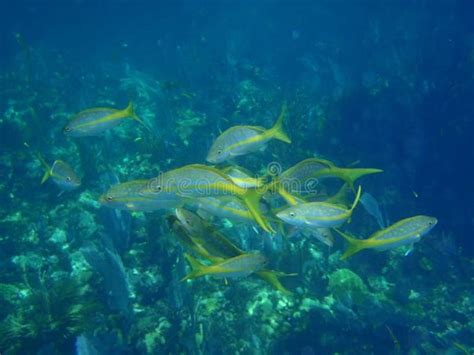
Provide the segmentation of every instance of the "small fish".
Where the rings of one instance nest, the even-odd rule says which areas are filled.
[[[220,170],[225,174],[237,185],[244,188],[257,188],[263,186],[265,182],[265,178],[261,177],[252,177],[250,172],[243,168],[238,166],[231,166]]]
[[[146,187],[150,180],[135,180],[114,185],[105,193],[99,198],[99,202],[104,206],[121,210],[140,211],[144,211],[144,212],[177,207],[183,204],[185,200],[177,196],[173,196],[167,199],[163,198],[159,200],[146,198],[140,195],[140,192]]]
[[[359,186],[355,199],[350,209],[345,208],[340,206],[324,202],[318,202],[300,203],[285,209],[277,213],[277,217],[289,224],[301,227],[332,228],[340,226],[350,218],[354,209],[357,205],[359,201],[361,193],[361,187]]]
[[[209,162],[215,164],[221,163],[234,157],[243,155],[263,149],[271,139],[277,139],[290,144],[292,142],[283,129],[283,120],[286,114],[286,106],[284,103],[279,118],[273,127],[269,129],[256,126],[235,126],[228,129],[219,136],[212,145],[206,159]]]
[[[135,114],[131,101],[128,106],[123,110],[119,110],[111,108],[93,108],[82,111],[75,115],[69,123],[64,127],[63,131],[67,136],[76,137],[95,136],[118,125],[128,118],[135,120],[141,123],[144,127],[148,128],[142,120]]]
[[[248,253],[227,259],[224,261],[209,265],[205,265],[199,262],[191,256],[185,253],[185,256],[192,268],[191,272],[181,280],[183,281],[196,278],[207,275],[218,278],[241,278],[262,270],[267,262],[266,258],[262,255],[258,253]]]
[[[77,188],[81,185],[81,180],[76,174],[70,165],[60,160],[55,160],[51,167],[38,152],[36,155],[40,161],[44,168],[45,172],[41,181],[41,185],[50,178],[51,178],[54,183],[63,190],[68,191],[73,190]]]
[[[386,228],[378,231],[368,238],[362,240],[354,238],[339,230],[335,229],[349,244],[348,248],[340,258],[344,260],[364,249],[373,249],[381,251],[394,249],[395,248],[406,245],[411,245],[417,242],[433,228],[438,222],[436,218],[427,216],[420,215],[401,220]]]

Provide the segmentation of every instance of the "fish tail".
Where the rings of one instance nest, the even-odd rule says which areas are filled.
[[[45,172],[42,178],[41,183],[42,184],[48,180],[51,176],[51,168],[40,153],[32,151],[32,154],[39,160],[45,171]],[[24,142],[24,146],[31,150],[31,149],[30,145],[26,142]]]
[[[261,187],[265,185],[267,181],[267,180],[266,176],[262,176],[264,177],[258,177],[256,180],[256,185],[257,187]]]
[[[138,117],[134,109],[134,105],[133,104],[131,100],[125,110],[125,113],[127,117],[130,117],[138,122],[148,130],[151,132],[153,132],[152,131],[144,121]]]
[[[186,259],[190,265],[192,270],[188,275],[181,279],[181,281],[184,281],[196,278],[204,275],[205,273],[205,266],[196,259],[190,255],[186,253],[184,255]]]
[[[261,197],[262,199],[263,194],[259,191],[252,189],[248,189],[242,198],[244,202],[248,208],[250,213],[256,222],[266,231],[270,233],[274,233],[275,232],[269,223],[263,215],[259,204]]]
[[[293,295],[293,293],[285,288],[281,283],[279,279],[279,275],[274,271],[268,270],[262,270],[258,272],[257,271],[256,275],[269,284],[275,289],[281,292],[287,296],[289,296]]]
[[[338,205],[341,205],[348,208],[350,206],[350,202],[348,200],[348,196],[350,192],[352,195],[352,189],[346,181],[344,184],[339,190],[336,194],[328,198],[325,202]]]
[[[368,168],[334,168],[337,170],[337,174],[335,174],[348,183],[352,189],[353,191],[354,189],[354,184],[356,180],[363,176],[382,172],[384,171],[380,169]]]
[[[287,112],[287,107],[285,102],[282,106],[281,112],[275,124],[269,131],[269,135],[273,138],[280,140],[287,143],[291,143],[291,139],[288,136],[284,130],[283,125],[283,121],[285,117]]]
[[[285,189],[283,186],[281,186],[278,191],[278,193],[289,205],[294,206],[298,204],[305,203],[306,201],[291,194],[287,191]]]
[[[356,195],[355,199],[350,209],[351,213],[353,211],[358,204],[360,200],[361,194],[361,190],[362,192],[361,186],[359,185]]]
[[[346,240],[349,244],[347,248],[343,254],[340,259],[344,260],[348,258],[362,250],[366,248],[366,246],[364,240],[362,240],[356,239],[341,231],[335,228],[334,229],[335,231]]]

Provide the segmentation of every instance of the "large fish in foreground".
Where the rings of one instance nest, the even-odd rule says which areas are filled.
[[[390,226],[375,233],[367,239],[361,240],[352,237],[336,229],[336,230],[349,244],[348,248],[341,257],[342,260],[346,259],[364,249],[373,249],[381,251],[393,249],[405,245],[412,245],[417,242],[433,228],[437,223],[437,218],[420,215],[401,220]]]
[[[283,105],[280,115],[273,127],[269,129],[257,126],[233,126],[222,133],[215,141],[211,147],[206,159],[209,162],[215,164],[223,162],[237,156],[243,155],[263,149],[271,139],[277,139],[290,144],[292,142],[283,129],[283,120],[286,114],[286,105]]]
[[[131,101],[126,108],[122,110],[111,108],[106,108],[102,107],[98,108],[93,108],[82,111],[75,115],[69,123],[64,127],[63,132],[68,136],[76,137],[95,136],[120,124],[126,119],[132,119],[138,121],[145,127],[147,127],[142,120],[140,120],[134,111]]]
[[[195,200],[202,197],[235,196],[239,198],[244,202],[255,221],[267,232],[274,232],[271,226],[262,213],[259,203],[262,197],[262,192],[255,189],[246,189],[237,185],[227,176],[217,169],[207,166],[199,164],[193,164],[168,171],[151,180],[147,187],[140,192],[141,196],[150,199],[154,199],[158,201],[162,199],[168,199],[176,196]]]

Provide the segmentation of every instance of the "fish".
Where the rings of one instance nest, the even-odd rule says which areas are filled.
[[[264,193],[256,189],[246,189],[237,185],[227,176],[215,168],[199,164],[191,164],[183,167],[168,171],[151,180],[147,187],[139,193],[144,197],[154,199],[170,198],[172,196],[178,196],[195,199],[205,197],[234,195],[238,197],[244,202],[255,221],[267,232],[274,233],[273,229],[260,210],[260,201]]]
[[[166,199],[164,198],[157,200],[144,197],[139,193],[147,186],[150,180],[134,180],[113,185],[109,190],[99,197],[99,201],[102,205],[107,207],[121,210],[138,211],[146,212],[177,207],[185,203],[185,199],[178,196],[174,195]]]
[[[245,252],[232,243],[227,237],[210,224],[208,224],[198,216],[192,218],[193,222],[202,224],[196,228],[196,226],[189,228],[191,217],[183,224],[174,214],[167,217],[168,224],[174,232],[180,243],[198,255],[214,263],[222,261],[229,258],[245,254]],[[254,273],[255,275],[266,282],[279,291],[287,295],[292,295],[292,292],[286,289],[281,283],[279,279],[281,277],[294,276],[294,273],[290,274],[267,269],[263,269]],[[204,234],[200,235],[190,233],[202,230]],[[183,216],[188,217],[189,211],[184,210]]]
[[[212,255],[223,258],[241,255],[246,253],[232,243],[220,232],[213,226],[208,223],[197,215],[190,211],[182,208],[176,210],[176,215],[178,220],[189,235],[200,245]]]
[[[231,166],[220,170],[225,174],[237,185],[244,188],[255,188],[262,187],[265,182],[265,177],[252,177],[250,172],[243,168],[238,166]]]
[[[361,191],[361,187],[359,186],[355,199],[350,209],[345,208],[334,204],[323,202],[317,202],[299,203],[289,207],[277,213],[277,217],[289,224],[300,227],[334,228],[340,226],[348,220],[351,216],[360,199]]]
[[[304,237],[315,238],[321,242],[329,247],[333,247],[334,243],[334,237],[330,229],[331,228],[313,228],[297,227],[293,226],[286,234],[286,237],[291,239],[295,237],[299,234],[303,235]]]
[[[319,184],[319,179],[335,177],[347,182],[353,191],[355,181],[363,176],[383,172],[381,169],[369,168],[344,168],[338,167],[333,163],[327,160],[318,158],[308,158],[296,164],[292,167],[284,171],[269,185],[269,189],[275,191],[283,187],[288,193],[312,193],[317,192],[317,187]]]
[[[76,189],[81,186],[81,181],[80,177],[76,174],[70,165],[61,160],[55,160],[52,166],[49,165],[42,156],[41,154],[35,153],[36,156],[41,163],[44,168],[45,172],[41,181],[41,184],[45,183],[49,178],[60,188],[65,191],[70,191]],[[26,143],[24,144],[29,147]]]
[[[376,199],[370,194],[366,192],[363,193],[361,197],[361,203],[367,212],[374,217],[377,222],[377,223],[381,229],[382,229],[386,228],[386,224],[379,207],[379,205]]]
[[[366,239],[357,239],[337,229],[334,230],[345,239],[350,244],[341,257],[344,260],[364,249],[372,249],[380,251],[390,250],[407,245],[412,245],[420,240],[434,228],[438,221],[435,217],[420,215],[401,220],[386,228],[376,232]]]
[[[248,253],[233,257],[220,262],[209,265],[202,264],[189,254],[185,254],[185,257],[191,266],[192,271],[181,280],[184,281],[208,275],[217,278],[242,278],[261,270],[267,262],[267,259],[259,253]]]
[[[217,217],[226,218],[234,222],[253,222],[253,218],[246,204],[240,199],[234,196],[224,196],[220,197],[209,197],[199,198],[194,201],[194,203],[197,207],[200,213],[203,211]]]
[[[283,129],[283,121],[287,111],[286,104],[283,104],[280,115],[272,128],[268,129],[257,126],[234,126],[228,129],[218,136],[212,145],[209,151],[206,159],[209,163],[218,164],[238,156],[244,155],[264,149],[269,141],[273,139],[277,139],[289,144],[291,140]]]
[[[142,124],[145,128],[148,128],[142,120],[135,114],[131,101],[126,108],[122,110],[118,110],[113,108],[107,108],[103,107],[87,109],[76,114],[67,125],[63,129],[64,134],[68,136],[75,137],[96,136],[120,124],[126,119],[132,119],[137,121]]]
[[[197,215],[183,208],[175,208],[175,214],[180,223],[181,223],[188,233],[192,235],[196,235],[200,236],[206,234],[206,228],[203,220]]]
[[[167,215],[166,219],[169,228],[174,232],[173,235],[182,245],[201,257],[215,262],[220,261],[225,260],[216,256],[211,255],[204,247],[199,239],[194,236],[190,234],[188,228],[174,215]]]

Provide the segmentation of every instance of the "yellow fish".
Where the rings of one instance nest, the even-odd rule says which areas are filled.
[[[214,263],[223,261],[228,258],[241,255],[246,253],[235,245],[220,232],[193,213],[183,209],[177,209],[176,216],[168,216],[167,219],[169,225],[175,233],[174,234],[183,245],[190,249],[198,255]],[[291,292],[286,289],[281,283],[279,279],[281,277],[293,276],[296,274],[289,274],[272,270],[263,269],[255,273],[255,275],[268,283],[281,292],[287,295],[291,295]]]
[[[355,199],[350,209],[329,203],[325,202],[316,202],[298,203],[283,210],[277,213],[277,217],[289,224],[300,227],[332,228],[341,226],[344,223],[351,217],[353,211],[359,202],[361,193],[361,187],[359,186]]]
[[[45,172],[41,181],[41,184],[45,183],[49,178],[59,187],[63,190],[69,191],[78,188],[81,184],[81,179],[74,171],[70,165],[61,160],[54,160],[52,167],[47,163],[40,153],[33,152],[32,154],[39,160],[45,171]],[[31,148],[28,143],[25,142],[24,144],[28,149],[32,149]]]
[[[220,170],[225,174],[237,185],[244,188],[253,188],[262,187],[265,182],[265,178],[261,177],[252,177],[250,172],[243,168],[238,166],[232,166],[224,168]]]
[[[168,199],[163,199],[157,200],[144,197],[139,193],[146,187],[150,180],[135,180],[114,185],[98,199],[103,206],[122,210],[139,211],[153,211],[161,209],[173,208],[184,204],[185,199],[177,196],[173,196]]]
[[[264,267],[267,262],[266,258],[262,255],[258,253],[248,253],[227,259],[223,261],[209,265],[205,265],[199,262],[191,256],[185,253],[185,256],[192,268],[191,273],[184,277],[182,280],[183,281],[200,277],[207,275],[218,278],[242,278],[259,271]]]
[[[426,235],[437,223],[437,218],[420,215],[401,220],[390,226],[375,233],[367,239],[362,240],[354,238],[339,230],[335,229],[349,244],[348,248],[341,257],[342,260],[346,259],[364,249],[373,249],[381,251],[393,249],[405,245],[412,245],[420,240],[422,236]]]
[[[256,222],[267,232],[274,232],[271,226],[262,214],[259,203],[263,193],[255,189],[246,189],[237,185],[227,176],[217,169],[207,166],[199,164],[193,164],[172,170],[162,174],[156,178],[151,180],[147,187],[141,193],[142,196],[150,199],[169,199],[175,196],[187,197],[193,199],[205,197],[222,196],[234,195],[240,198],[246,205],[250,213]]]
[[[206,160],[211,163],[216,164],[226,161],[234,157],[243,155],[263,149],[271,139],[277,139],[289,144],[291,141],[283,129],[283,120],[286,114],[286,107],[285,103],[282,107],[281,113],[274,126],[269,129],[257,126],[235,126],[228,129],[221,134],[215,141],[211,147],[207,156]]]
[[[128,118],[135,120],[139,122],[148,129],[144,122],[138,118],[134,111],[131,101],[128,106],[123,110],[119,110],[112,108],[93,108],[82,111],[75,115],[69,123],[64,127],[63,132],[68,136],[76,137],[95,136],[118,125]]]

